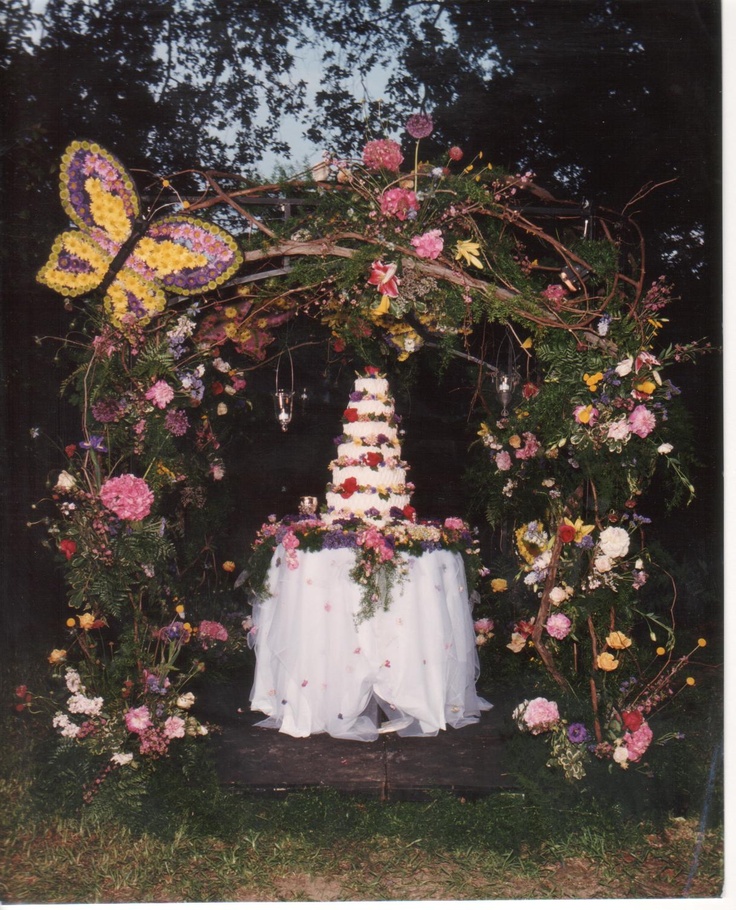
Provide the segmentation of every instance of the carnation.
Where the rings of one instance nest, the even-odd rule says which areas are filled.
[[[183,738],[186,733],[186,727],[185,722],[181,717],[175,716],[169,716],[164,723],[164,733],[168,739]]]
[[[569,633],[572,625],[571,621],[567,615],[563,613],[553,613],[548,617],[545,628],[550,636],[558,640],[563,640]]]
[[[628,423],[632,433],[643,439],[652,432],[656,424],[656,417],[645,405],[639,405],[629,414]]]
[[[609,526],[601,532],[599,539],[599,546],[602,553],[612,559],[624,557],[628,552],[630,544],[630,540],[628,532],[622,528]]]
[[[150,514],[151,508],[154,501],[154,495],[146,481],[131,474],[124,474],[107,480],[100,489],[100,498],[103,504],[115,514],[119,519],[134,521],[143,519]]]
[[[124,717],[126,727],[129,732],[139,734],[148,729],[152,724],[149,710],[147,706],[141,706],[136,708],[132,708],[127,711]]]
[[[363,150],[363,160],[367,168],[375,170],[385,169],[396,173],[404,159],[399,144],[392,140],[382,139],[367,142]]]

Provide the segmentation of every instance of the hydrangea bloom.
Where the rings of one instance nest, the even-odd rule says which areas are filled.
[[[414,191],[403,189],[399,187],[395,187],[384,192],[380,200],[382,215],[392,215],[401,221],[407,220],[412,214],[417,212],[419,208],[418,200]]]
[[[535,735],[547,732],[559,723],[560,717],[557,703],[541,697],[530,700],[518,717],[528,731]]]
[[[444,243],[440,229],[433,229],[420,235],[413,237],[411,241],[419,257],[429,259],[434,260],[438,258],[444,247]]]
[[[367,168],[375,170],[383,169],[394,172],[398,171],[404,159],[399,144],[392,140],[382,139],[368,142],[363,149],[363,160]]]
[[[102,486],[100,490],[100,496],[102,503],[120,519],[134,521],[143,519],[150,514],[151,508],[154,501],[154,495],[146,481],[131,474],[125,474],[108,479]]]

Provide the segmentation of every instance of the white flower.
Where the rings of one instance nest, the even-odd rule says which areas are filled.
[[[616,527],[608,527],[601,532],[599,540],[599,546],[602,553],[607,556],[613,559],[624,557],[628,553],[630,542],[629,534],[625,529]]]
[[[72,694],[85,693],[85,687],[81,684],[81,680],[79,672],[76,669],[68,668],[65,675],[65,680],[67,688]]]
[[[181,694],[177,699],[176,702],[177,707],[186,710],[190,709],[193,705],[196,699],[194,694],[191,692]]]
[[[568,595],[567,591],[563,588],[559,586],[555,586],[549,593],[549,599],[553,604],[558,605],[565,601],[567,599]]]
[[[228,411],[228,407],[224,402],[220,402],[217,406],[217,416],[224,416]]]
[[[633,367],[634,362],[633,357],[630,356],[621,361],[615,368],[615,372],[621,377],[628,375],[631,371]]]
[[[69,717],[61,712],[57,712],[52,721],[52,725],[56,728],[60,730],[61,735],[68,738],[75,738],[80,731],[80,727],[72,722]]]
[[[628,749],[624,744],[620,744],[615,747],[613,754],[613,760],[619,764],[622,768],[627,769],[628,767]]]
[[[231,368],[230,364],[219,357],[218,357],[213,360],[213,367],[220,372],[224,373],[228,373]]]
[[[659,446],[657,450],[659,454],[663,454],[665,455],[670,453],[673,449],[673,445],[669,443],[664,443]]]
[[[133,761],[134,756],[133,753],[116,753],[112,755],[111,760],[114,763],[120,766],[126,765]]]
[[[631,429],[627,419],[623,418],[609,424],[608,429],[607,438],[627,441],[631,434]]]
[[[89,698],[82,694],[75,694],[69,698],[67,704],[69,711],[75,714],[84,714],[92,716],[96,716],[100,714],[104,703],[102,697]]]
[[[610,571],[613,567],[613,561],[608,556],[602,555],[596,558],[594,562],[594,567],[596,571],[602,574]]]
[[[76,480],[70,473],[63,469],[59,475],[53,490],[60,492],[68,492],[72,490],[76,487]]]

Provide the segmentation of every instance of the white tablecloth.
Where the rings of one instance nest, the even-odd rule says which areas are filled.
[[[404,736],[433,736],[448,726],[459,727],[479,721],[480,712],[492,706],[475,693],[479,664],[462,556],[441,550],[408,558],[408,576],[393,585],[390,610],[379,609],[374,616],[356,624],[363,588],[348,576],[356,561],[354,552],[345,548],[311,553],[298,551],[298,568],[288,568],[283,547],[276,548],[266,583],[271,596],[254,604],[251,640],[256,652],[256,673],[251,695],[251,709],[268,715],[258,726],[272,727],[297,738],[325,732],[336,738],[375,741],[379,733],[395,731]],[[379,726],[379,706],[388,719]]]

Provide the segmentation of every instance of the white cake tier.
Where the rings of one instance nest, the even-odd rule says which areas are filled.
[[[369,414],[376,415],[380,420],[392,421],[395,416],[395,409],[390,401],[379,400],[371,398],[365,398],[359,401],[350,402],[346,410],[352,409],[361,415],[361,420],[365,414]]]
[[[406,483],[406,470],[400,469],[372,468],[365,466],[349,466],[345,467],[335,467],[332,472],[332,480],[334,485],[340,485],[349,477],[355,477],[359,486],[376,487],[380,491],[384,489],[390,490],[395,489],[403,489]]]
[[[366,440],[366,444],[371,445],[375,445],[379,436],[383,436],[388,441],[393,441],[398,439],[397,428],[382,421],[356,421],[343,424],[343,435],[354,439],[358,441]],[[369,441],[374,439],[374,443]]]
[[[401,449],[398,440],[388,443],[380,445],[365,445],[359,440],[353,441],[354,437],[350,437],[348,441],[338,444],[337,449],[337,457],[341,465],[350,460],[357,461],[372,452],[379,453],[387,463],[392,459],[401,459]]]
[[[406,471],[409,467],[408,463],[402,460],[400,449],[388,447],[363,447],[352,444],[338,445],[338,457],[329,464],[328,468],[331,472],[336,468],[341,468],[353,466],[366,466],[370,468],[402,469]]]
[[[349,499],[345,499],[339,494],[328,492],[326,496],[327,514],[333,516],[338,513],[345,518],[351,515],[367,519],[365,513],[376,509],[386,520],[392,508],[404,509],[410,502],[410,494],[392,495],[386,500],[382,499],[373,494],[361,493],[354,493]]]
[[[361,392],[376,396],[387,396],[389,389],[388,381],[384,378],[380,377],[358,377],[355,381],[354,386],[355,390]]]

